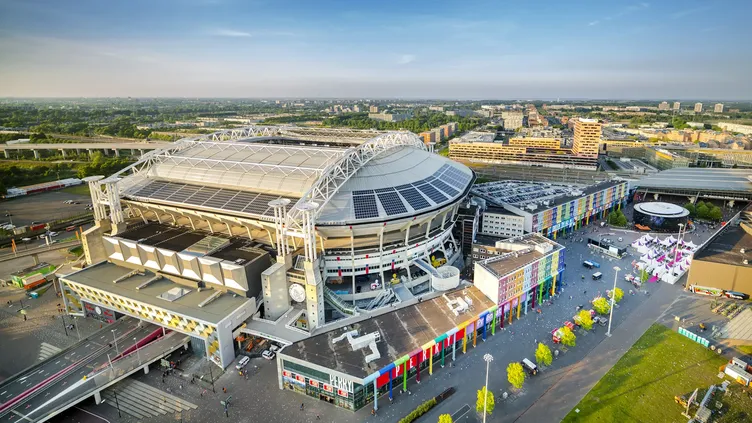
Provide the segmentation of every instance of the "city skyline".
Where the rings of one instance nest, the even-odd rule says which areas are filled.
[[[86,0],[63,6],[50,0],[9,1],[0,6],[0,96],[31,97],[258,97],[524,99],[704,99],[745,100],[752,99],[752,56],[744,54],[744,42],[752,33],[742,22],[752,8],[744,2],[731,0],[712,4],[701,2],[626,2],[616,5],[587,1],[575,2],[564,8],[498,5],[494,2],[477,1],[460,5],[418,1],[409,4],[387,1],[376,4],[341,2],[243,2],[231,0],[140,1],[106,5]]]

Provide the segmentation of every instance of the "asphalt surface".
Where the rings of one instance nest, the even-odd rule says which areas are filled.
[[[60,191],[53,191],[42,193],[0,201],[0,222],[4,222],[11,223],[18,227],[29,225],[33,222],[40,222],[45,223],[86,213],[86,206],[92,202],[90,196],[74,194]],[[79,204],[63,204],[67,200],[79,201]],[[12,213],[9,218],[4,215],[8,213]]]
[[[134,338],[140,340],[158,328],[154,325],[148,324],[138,325],[139,321],[135,319],[126,319],[108,327],[64,353],[53,357],[38,367],[3,384],[0,389],[6,392],[3,397],[3,402],[7,403],[17,396],[36,386],[43,381],[61,371],[66,371],[63,377],[56,380],[46,387],[32,393],[9,408],[1,412],[4,416],[9,412],[18,415],[30,415],[39,409],[48,408],[48,401],[75,385],[93,370],[109,363],[107,355],[114,358],[118,351],[122,351],[136,344]],[[112,337],[111,329],[115,330],[115,335],[118,339],[116,346]],[[26,420],[22,416],[18,421]]]

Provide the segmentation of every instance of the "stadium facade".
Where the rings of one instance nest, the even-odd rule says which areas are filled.
[[[428,151],[422,140],[410,132],[367,133],[371,138],[364,141],[362,134],[346,139],[314,133],[309,137],[272,127],[251,127],[182,140],[143,156],[137,163],[108,178],[88,177],[97,225],[83,235],[84,249],[89,267],[61,278],[68,313],[83,314],[89,305],[143,319],[192,336],[192,343],[217,364],[226,367],[235,358],[233,340],[240,330],[249,331],[257,320],[305,338],[325,329],[330,322],[433,292],[452,289],[459,285],[459,270],[449,265],[461,259],[461,251],[451,232],[461,203],[476,177],[467,167]],[[272,330],[255,334],[285,340]]]

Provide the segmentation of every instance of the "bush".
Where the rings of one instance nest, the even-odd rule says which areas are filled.
[[[619,303],[622,299],[624,295],[624,293],[622,289],[617,287],[614,291],[614,299],[615,303]]]
[[[605,315],[609,313],[610,309],[610,304],[609,302],[606,298],[600,297],[593,301],[593,306],[596,312],[601,315]]]
[[[720,208],[716,206],[708,211],[708,218],[714,221],[718,221],[722,220],[723,217],[722,212]]]
[[[535,353],[535,357],[536,361],[539,365],[550,366],[552,362],[553,358],[552,353],[549,347],[543,343],[539,343],[536,349]],[[592,320],[591,325],[592,327]]]
[[[694,204],[690,203],[686,203],[683,207],[689,211],[690,215],[690,216],[695,217],[696,213],[696,208]]]
[[[432,398],[419,406],[413,411],[405,417],[398,422],[400,423],[411,423],[434,407],[437,403],[436,399]]]
[[[439,416],[439,418],[438,423],[453,423],[453,420],[450,414],[443,414]]]
[[[482,389],[477,391],[476,410],[479,414],[484,412],[484,405],[487,414],[491,415],[495,407],[495,400],[493,392],[487,391],[485,386]]]
[[[696,207],[696,211],[697,217],[704,219],[708,218],[709,208],[704,204],[703,204]]]
[[[523,386],[525,379],[525,374],[521,364],[516,362],[508,364],[507,370],[508,380],[515,388],[519,389]]]

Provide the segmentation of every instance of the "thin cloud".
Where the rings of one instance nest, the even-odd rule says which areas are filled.
[[[215,29],[217,30],[211,31],[211,35],[223,37],[236,37],[234,38],[252,37],[252,34],[248,32],[240,31],[229,29]]]
[[[674,19],[678,19],[694,14],[705,11],[710,9],[710,6],[705,6],[701,7],[693,8],[689,9],[685,9],[671,14],[671,18]]]
[[[650,4],[646,2],[640,2],[627,7],[616,13],[612,15],[603,17],[604,18],[594,20],[589,22],[587,26],[594,26],[598,25],[602,21],[611,21],[616,19],[621,18],[630,14],[644,10],[649,8]]]
[[[397,63],[402,65],[411,63],[411,62],[415,61],[416,57],[414,55],[410,54],[402,54]]]

